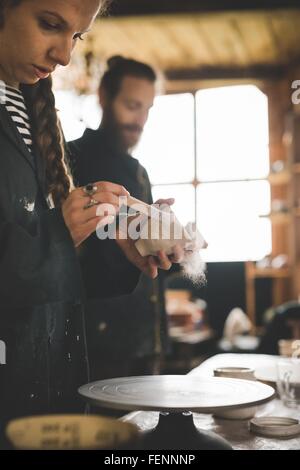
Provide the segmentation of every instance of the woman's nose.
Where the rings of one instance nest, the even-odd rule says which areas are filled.
[[[67,40],[63,41],[65,42],[60,41],[50,52],[50,56],[51,60],[52,61],[62,66],[67,66],[71,60],[71,56],[73,48],[73,41]]]

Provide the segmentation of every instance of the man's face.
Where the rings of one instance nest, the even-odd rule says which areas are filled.
[[[127,151],[136,145],[140,138],[147,120],[150,108],[153,106],[155,95],[155,84],[147,79],[128,76],[122,80],[121,87],[118,94],[112,101],[106,100],[102,103],[104,115],[104,120],[106,124],[110,129],[120,148]]]

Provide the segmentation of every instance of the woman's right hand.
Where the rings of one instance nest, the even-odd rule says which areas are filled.
[[[62,206],[62,212],[65,223],[69,230],[75,246],[77,247],[96,230],[99,225],[105,225],[112,222],[119,209],[119,197],[129,195],[128,191],[122,186],[109,182],[100,181],[93,184],[93,186],[97,187],[97,191],[91,196],[87,195],[82,187],[72,191]],[[87,208],[87,206],[92,199],[95,204]],[[103,211],[99,209],[103,203]],[[99,217],[99,213],[104,214]]]

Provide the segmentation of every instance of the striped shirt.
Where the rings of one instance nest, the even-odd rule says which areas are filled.
[[[26,107],[25,101],[23,95],[21,91],[15,88],[11,87],[7,85],[2,81],[0,81],[0,104],[4,104],[7,110],[15,124],[22,137],[30,152],[32,152],[32,138],[30,122]]]

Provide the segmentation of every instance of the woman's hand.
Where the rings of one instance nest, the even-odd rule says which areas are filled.
[[[77,247],[96,230],[99,226],[108,224],[113,222],[115,216],[119,210],[119,196],[128,196],[128,191],[122,186],[113,183],[101,181],[93,184],[97,189],[92,196],[87,195],[83,188],[78,188],[71,192],[67,199],[62,206],[62,212],[65,223],[69,230],[75,246]]]

